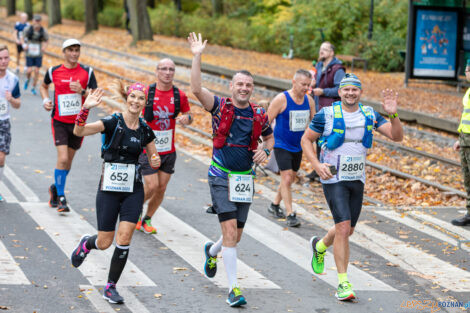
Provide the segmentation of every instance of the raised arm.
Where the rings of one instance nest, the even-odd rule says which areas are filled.
[[[190,46],[191,51],[193,55],[191,73],[191,91],[196,97],[207,111],[211,111],[214,105],[214,95],[207,89],[202,87],[201,70],[201,57],[202,53],[206,45],[207,41],[206,39],[203,43],[201,34],[196,35],[194,32],[189,34],[188,39]]]
[[[81,111],[77,116],[75,123],[74,129],[73,131],[74,135],[81,137],[95,134],[106,130],[102,121],[93,122],[95,123],[86,124],[86,120],[88,116],[89,110],[90,109],[97,106],[101,103],[103,94],[103,90],[99,88],[90,93],[86,99]]]
[[[403,128],[400,120],[398,116],[396,115],[397,111],[398,93],[390,89],[387,89],[382,91],[383,100],[382,103],[383,110],[389,115],[390,119],[390,123],[386,123],[381,126],[377,128],[377,131],[383,135],[396,142],[403,141]]]

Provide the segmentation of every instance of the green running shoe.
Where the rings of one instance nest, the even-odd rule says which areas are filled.
[[[239,307],[239,306],[247,304],[245,297],[242,294],[239,288],[238,287],[234,287],[229,294],[227,299],[226,302],[232,307]]]
[[[315,274],[320,274],[324,272],[324,258],[326,251],[322,252],[317,251],[316,246],[317,242],[320,240],[317,236],[313,236],[310,240],[310,243],[312,251],[312,256],[311,265],[313,270]]]
[[[339,284],[337,291],[335,295],[337,299],[342,301],[351,300],[356,298],[356,294],[355,293],[352,289],[352,285],[347,281],[343,282],[344,283]]]

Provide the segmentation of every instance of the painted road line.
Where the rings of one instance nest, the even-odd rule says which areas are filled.
[[[438,230],[432,227],[425,225],[418,221],[412,218],[405,216],[402,217],[402,215],[392,210],[374,210],[374,214],[378,214],[395,221],[417,230],[425,234],[433,237],[445,242],[447,242],[452,245],[457,246],[458,244],[458,240],[449,236]],[[470,251],[470,248],[465,246],[461,246],[463,250]]]
[[[158,218],[155,225],[158,230],[158,234],[152,235],[177,254],[198,271],[205,276],[203,267],[205,260],[203,249],[205,242],[211,240],[160,206],[158,211]],[[280,289],[280,287],[266,278],[243,262],[238,259],[237,266],[238,272],[237,277],[240,279],[241,287],[246,288]],[[228,288],[228,282],[225,273],[223,262],[218,262],[218,273],[220,274],[209,280],[219,287],[224,288]]]
[[[97,230],[73,210],[66,214],[58,214],[56,210],[49,207],[47,203],[20,203],[26,213],[30,215],[39,226],[44,227],[44,230],[50,237],[61,249],[65,254],[69,258],[83,234],[96,234]],[[114,250],[113,246],[104,251],[93,250],[87,257],[83,264],[78,268],[89,281],[93,285],[106,285],[110,261]],[[125,268],[119,283],[120,286],[156,286],[154,282],[146,275],[132,262],[128,260]]]
[[[131,311],[137,313],[150,313],[144,305],[139,301],[130,287],[123,287],[118,290],[120,294],[125,300],[125,306]],[[153,313],[161,312],[160,310],[152,309]]]
[[[11,192],[11,191],[4,183],[0,181],[0,193],[3,198],[9,203],[17,203],[19,202],[15,195]]]
[[[5,176],[12,184],[25,198],[27,202],[38,202],[40,201],[36,194],[24,183],[22,179],[21,179],[6,165],[5,164],[4,171]]]
[[[456,234],[462,237],[462,239],[466,240],[470,239],[470,231],[465,229],[464,227],[455,226],[448,222],[438,218],[436,218],[428,214],[417,211],[412,211],[410,212],[406,212],[407,214],[416,218],[436,225],[445,229],[446,230]]]
[[[1,240],[0,241],[0,284],[17,285],[29,285],[31,284],[24,273],[19,266],[15,261],[13,257],[9,252]]]
[[[102,293],[99,292],[94,286],[90,285],[79,285],[80,289],[83,294],[83,296],[87,298],[92,304],[99,313],[116,313],[116,312],[113,308],[109,303],[109,302],[104,299]]]
[[[275,223],[270,221],[252,210],[251,209],[249,216],[244,232],[266,246],[288,259],[308,272],[313,274],[310,262],[312,254],[309,241],[292,232],[284,230],[284,228]],[[381,281],[352,265],[348,265],[348,275],[354,283],[354,290],[360,290],[389,291],[397,291],[396,289]],[[326,266],[326,275],[317,275],[318,278],[336,288],[337,286],[337,279],[336,270],[332,270]],[[325,264],[334,265],[334,258],[332,253],[326,253],[325,258]]]
[[[355,228],[355,232],[350,241],[391,262],[398,265],[405,270],[417,273],[433,282],[453,291],[462,292],[470,292],[470,284],[466,283],[470,281],[470,273],[440,259],[415,248],[400,240],[394,238],[371,227],[360,221],[360,226]],[[327,230],[333,225],[332,221],[326,223],[324,213],[327,217],[331,216],[331,212],[307,212],[304,208],[293,202],[293,209],[298,212],[300,217],[313,224],[323,229]],[[262,192],[259,194],[269,200],[273,199],[276,196],[274,191],[260,184],[255,184],[255,189]],[[209,157],[192,154],[179,147],[180,151],[200,161],[205,164],[209,164],[210,160]]]

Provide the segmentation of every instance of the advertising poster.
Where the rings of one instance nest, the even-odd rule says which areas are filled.
[[[456,73],[457,32],[458,19],[458,15],[456,11],[440,11],[434,10],[418,9],[416,17],[415,48],[414,49],[413,76],[451,78],[455,77]]]
[[[467,14],[465,17],[464,21],[463,36],[463,48],[466,52],[470,52],[470,14]]]

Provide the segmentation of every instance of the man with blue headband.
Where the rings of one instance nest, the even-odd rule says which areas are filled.
[[[470,88],[469,88],[463,98],[463,109],[461,117],[461,121],[458,129],[459,135],[459,140],[454,143],[454,150],[460,152],[462,171],[463,171],[464,183],[467,194],[466,206],[467,212],[463,217],[452,220],[451,223],[457,226],[465,226],[470,225]],[[466,80],[470,82],[470,58],[467,61],[465,72]]]
[[[340,101],[334,102],[332,106],[323,108],[316,114],[303,136],[301,142],[304,153],[320,177],[326,201],[331,211],[335,224],[322,239],[314,235],[310,240],[312,251],[312,268],[315,273],[320,274],[324,272],[324,256],[327,248],[333,244],[334,257],[338,274],[339,285],[335,296],[340,300],[347,300],[354,299],[356,295],[347,277],[347,269],[349,261],[349,237],[353,232],[361,212],[365,180],[365,166],[367,151],[372,145],[374,129],[383,135],[397,142],[403,140],[403,129],[397,113],[397,104],[398,94],[392,90],[387,89],[381,92],[383,96],[382,107],[391,121],[389,122],[371,107],[362,105],[359,100],[363,92],[361,82],[355,74],[346,74],[341,81],[339,89]],[[321,150],[319,160],[313,145],[316,139]]]

